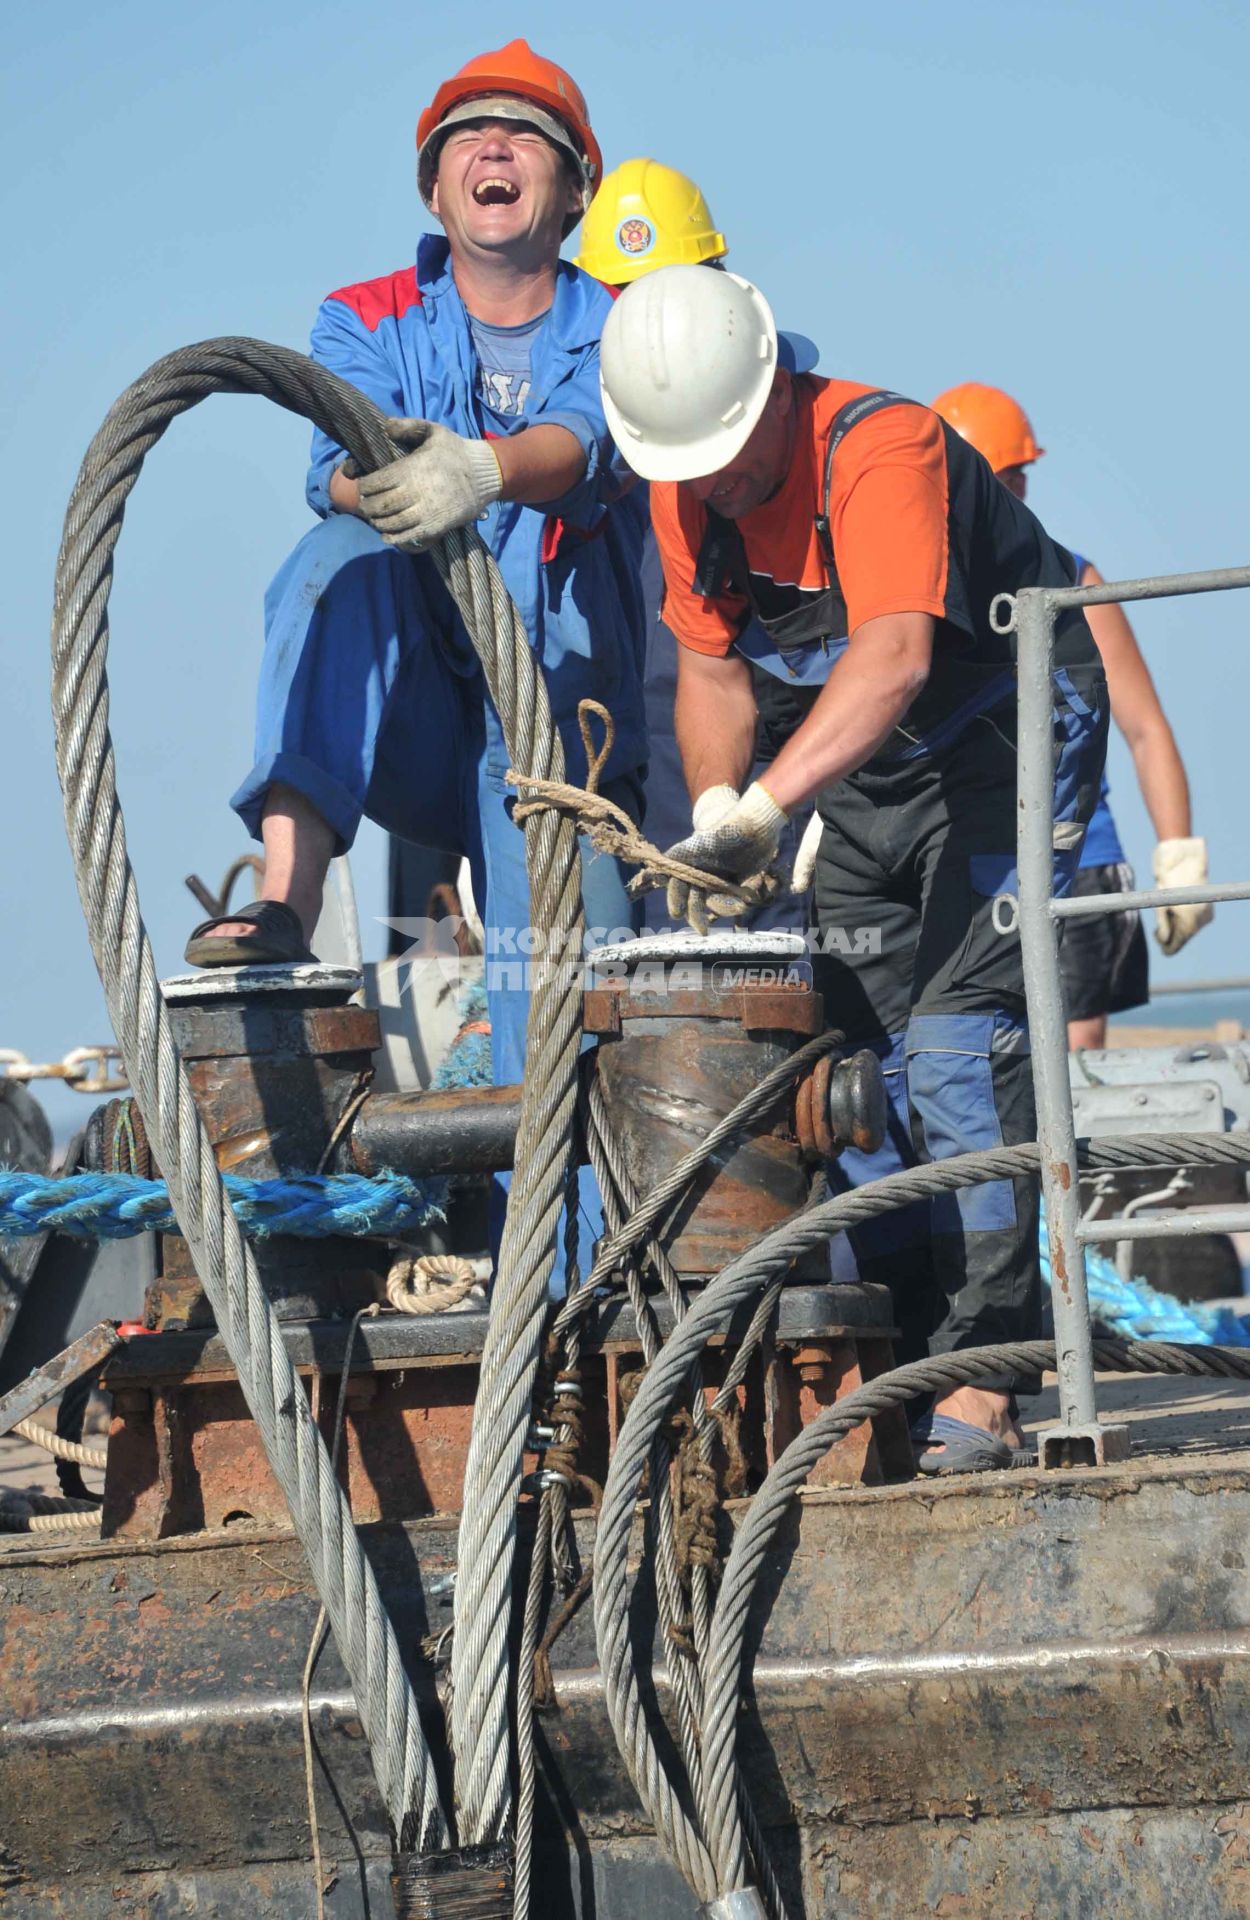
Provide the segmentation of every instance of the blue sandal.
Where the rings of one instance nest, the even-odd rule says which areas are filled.
[[[1013,1448],[984,1429],[950,1415],[932,1412],[915,1423],[911,1430],[911,1437],[917,1449],[916,1470],[925,1475],[964,1474],[1036,1465],[1036,1453],[1028,1448]]]

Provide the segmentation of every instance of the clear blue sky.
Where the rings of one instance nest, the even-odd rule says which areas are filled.
[[[521,33],[570,68],[586,92],[608,163],[649,152],[697,175],[732,246],[731,264],[760,282],[782,317],[820,341],[824,369],[923,397],[969,377],[1004,385],[1024,400],[1047,452],[1031,500],[1052,529],[1114,577],[1250,561],[1246,508],[1250,421],[1247,351],[1250,15],[1242,4],[1110,1],[1026,7],[961,0],[833,4],[456,7],[242,0],[186,9],[144,0],[15,11],[5,30],[0,224],[5,258],[3,733],[0,762],[8,901],[0,950],[0,1042],[46,1059],[107,1030],[67,856],[53,765],[46,630],[63,505],[88,438],[119,390],[163,351],[218,333],[245,333],[300,346],[326,290],[408,264],[425,217],[413,183],[413,123],[435,86],[467,57]],[[243,840],[226,798],[250,763],[251,710],[265,581],[304,527],[305,428],[261,401],[215,399],[180,421],[149,462],[126,517],[113,596],[110,671],[120,780],[145,914],[162,969],[174,970],[195,910],[181,878],[194,868],[213,885]],[[1244,800],[1250,597],[1222,596],[1145,608],[1133,617],[1182,742],[1217,879],[1250,870]],[[1244,970],[1250,909],[1228,908],[1172,968],[1172,977]],[[1138,871],[1148,870],[1151,838],[1120,743],[1110,752],[1117,811]],[[377,842],[365,847],[358,882],[366,915],[385,910]]]

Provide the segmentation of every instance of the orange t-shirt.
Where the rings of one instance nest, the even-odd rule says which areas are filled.
[[[949,494],[946,446],[941,420],[925,406],[906,403],[886,406],[858,422],[837,448],[832,469],[829,522],[848,635],[867,620],[895,612],[920,612],[970,628],[959,587],[950,601]],[[794,453],[781,489],[768,501],[736,521],[749,569],[755,606],[765,615],[827,592],[830,580],[814,522],[821,500],[827,443],[833,419],[847,402],[877,390],[862,384],[807,375],[796,379],[797,426]],[[693,585],[708,522],[707,510],[682,483],[651,483],[651,514],[666,580],[664,619],[683,644],[705,654],[726,655],[753,613],[751,597],[728,586],[704,597]]]

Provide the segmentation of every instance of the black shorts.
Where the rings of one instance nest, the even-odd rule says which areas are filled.
[[[1064,921],[1060,946],[1060,962],[1067,1019],[1090,1020],[1147,1004],[1149,996],[1147,943],[1139,912],[1133,911]],[[1132,870],[1124,863],[1078,868],[1071,892],[1074,897],[1131,891],[1134,884]]]

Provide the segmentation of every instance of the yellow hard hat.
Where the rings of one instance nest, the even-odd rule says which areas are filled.
[[[654,268],[673,264],[696,264],[723,256],[727,250],[725,237],[715,229],[710,211],[698,185],[686,175],[649,158],[630,159],[605,175],[584,220],[576,265],[603,282],[621,286]]]

